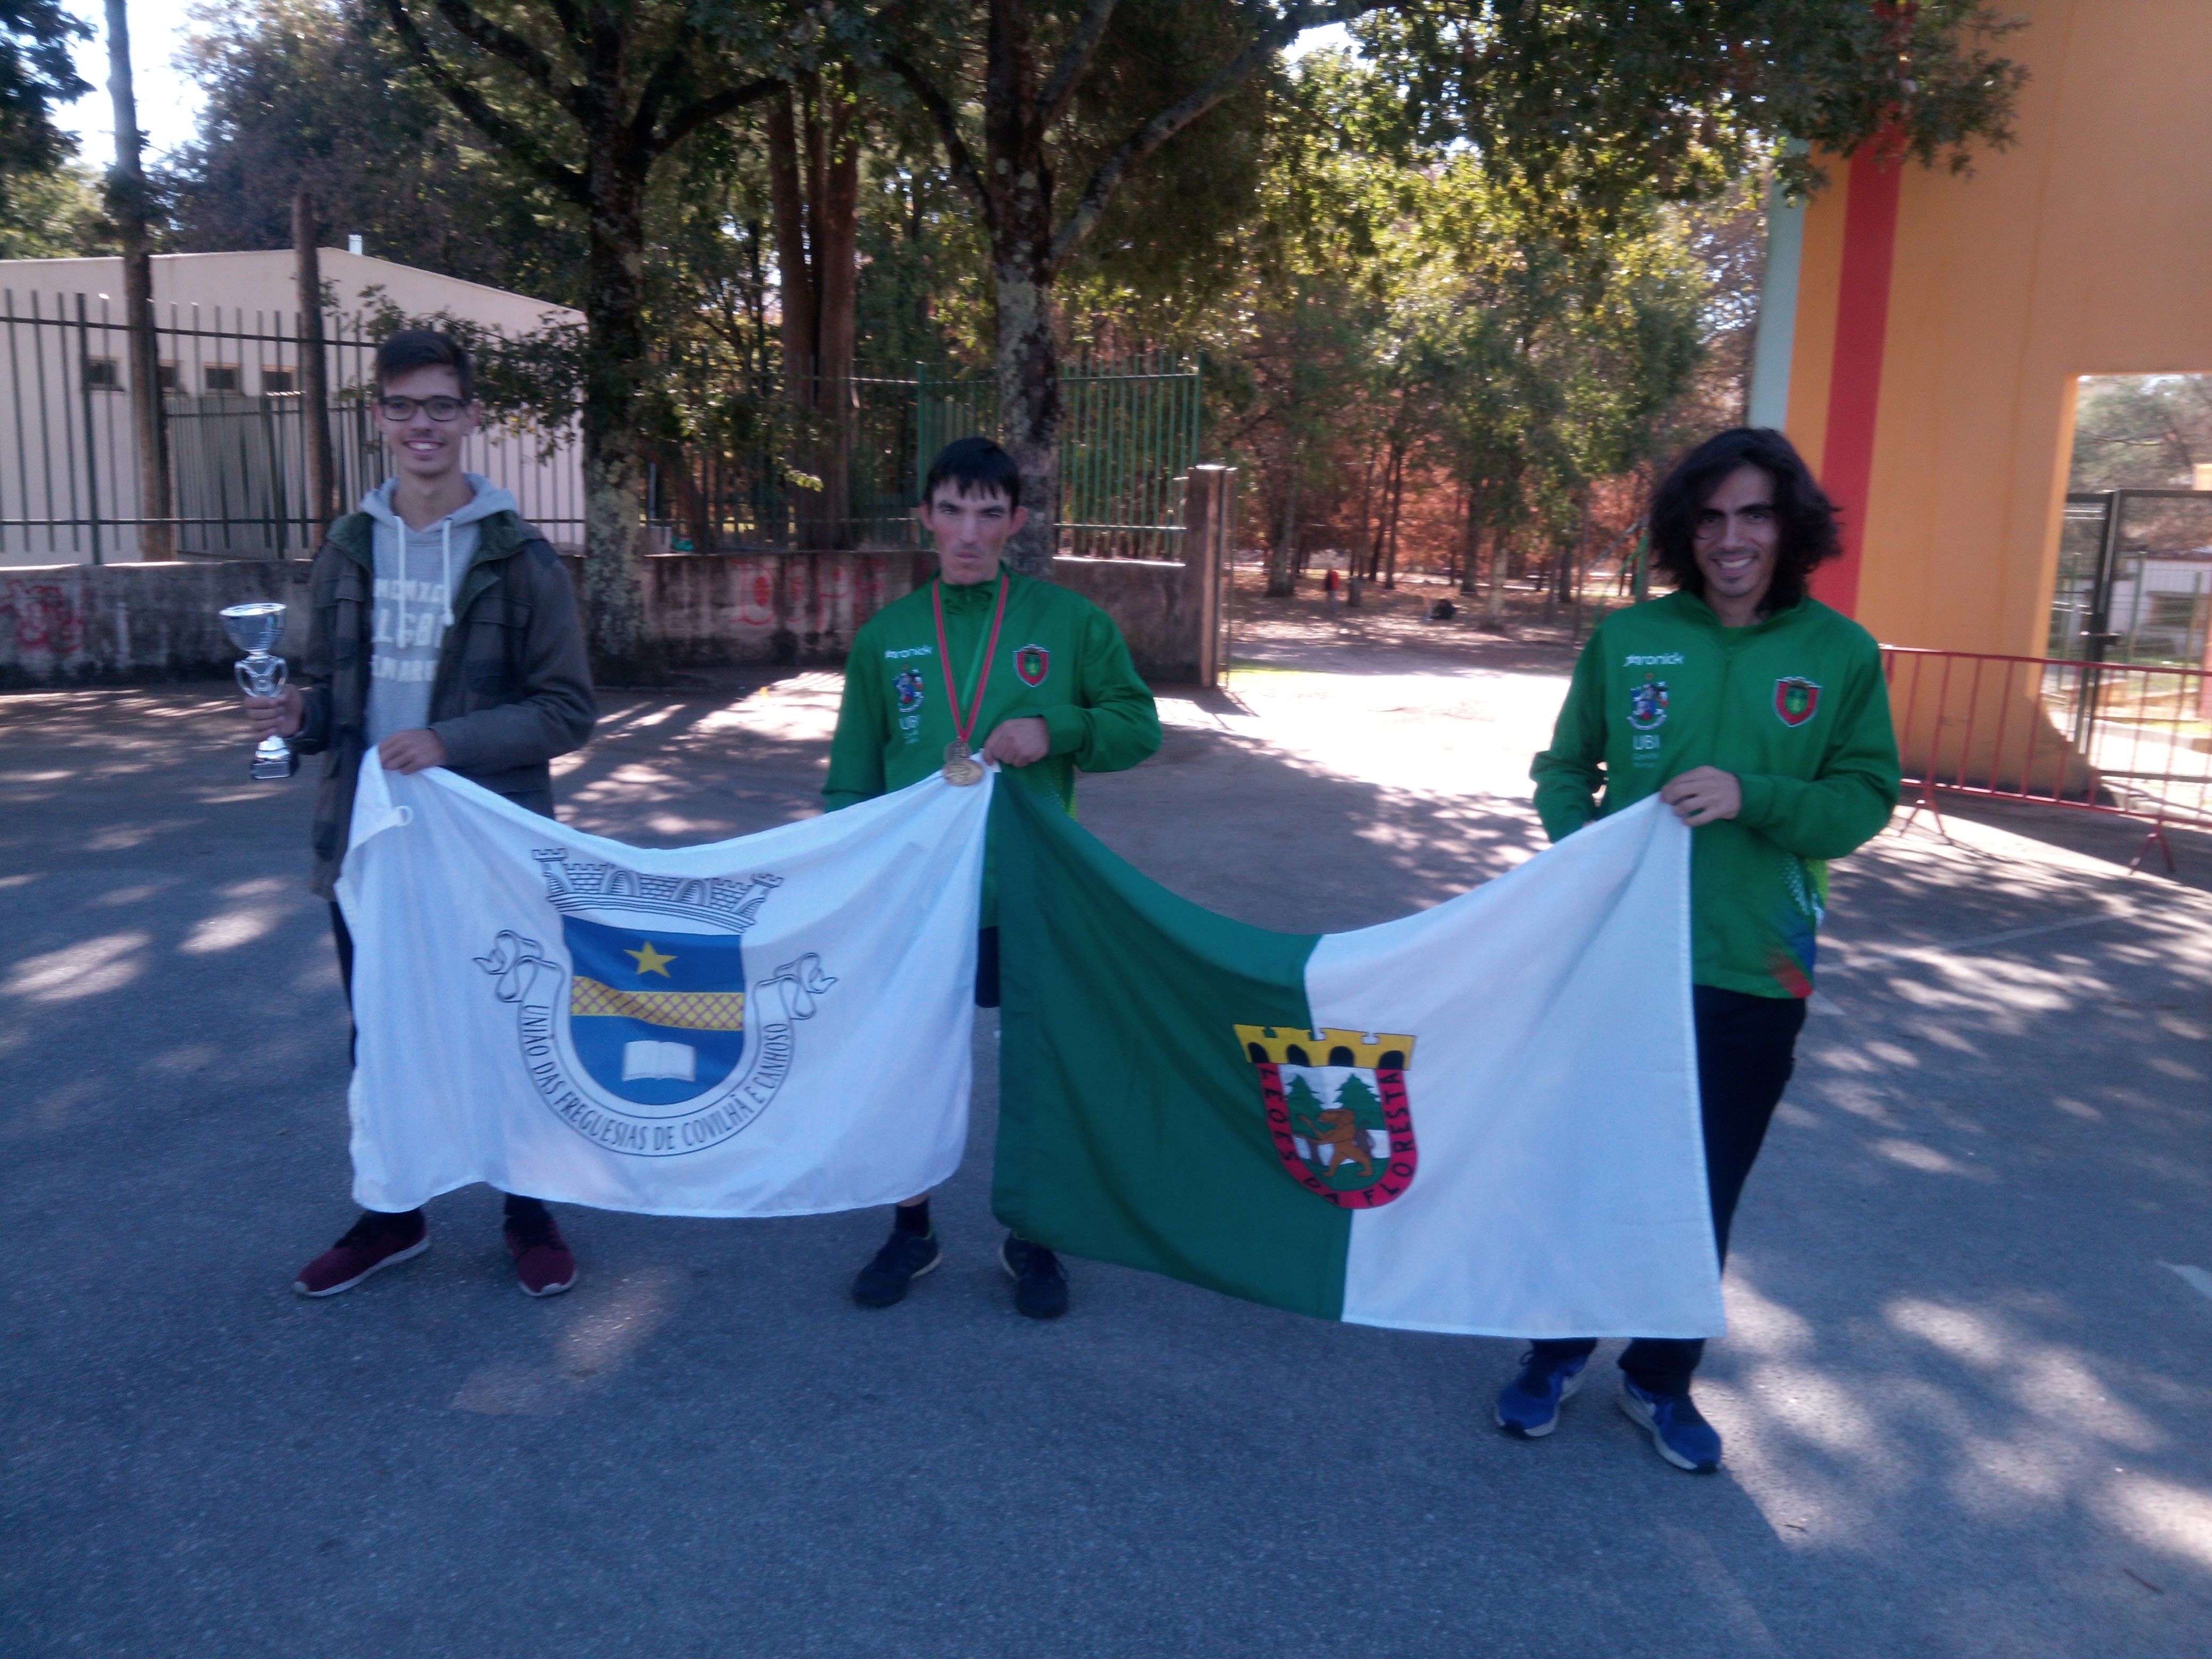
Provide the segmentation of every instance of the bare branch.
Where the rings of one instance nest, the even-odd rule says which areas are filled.
[[[1112,17],[1117,0],[1091,0],[1040,94],[1039,131],[1048,130],[1060,116],[1091,60]]]
[[[884,60],[913,91],[935,124],[946,152],[949,169],[955,183],[970,198],[988,228],[992,216],[991,202],[982,178],[959,127],[957,113],[948,96],[901,52],[886,46],[883,53]]]
[[[451,27],[472,45],[512,65],[544,89],[558,96],[565,89],[556,86],[553,62],[532,43],[478,14],[463,0],[434,0],[439,12]]]
[[[695,129],[772,94],[785,84],[780,78],[769,76],[728,88],[678,110],[658,132],[647,139],[651,153],[657,155],[668,149]]]
[[[1211,110],[1307,28],[1349,21],[1381,8],[1385,0],[1310,0],[1275,15],[1261,25],[1250,43],[1202,86],[1144,123],[1100,163],[1067,219],[1054,235],[1045,262],[1047,271],[1058,271],[1097,224],[1112,197],[1129,173],[1177,133]]]
[[[588,210],[592,204],[584,175],[551,158],[526,131],[494,110],[473,86],[453,73],[432,49],[406,9],[405,0],[384,0],[385,13],[405,50],[460,113],[489,138],[538,177],[576,205]]]

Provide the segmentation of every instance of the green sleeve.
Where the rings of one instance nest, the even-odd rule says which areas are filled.
[[[1771,775],[1738,775],[1743,797],[1738,820],[1788,851],[1811,860],[1842,858],[1876,836],[1887,822],[1899,797],[1900,766],[1885,680],[1877,653],[1869,649],[1855,666],[1838,720],[1838,738],[1816,778],[1808,780]]]
[[[1153,696],[1137,672],[1120,630],[1103,611],[1093,609],[1086,618],[1081,651],[1083,702],[1054,707],[1045,712],[1051,755],[1067,757],[1079,770],[1089,774],[1117,771],[1135,766],[1160,748],[1162,733]]]
[[[1550,747],[1536,756],[1530,773],[1535,782],[1534,803],[1547,836],[1555,843],[1597,817],[1597,797],[1605,782],[1604,759],[1606,738],[1603,704],[1602,632],[1594,634],[1578,658],[1565,701],[1558,718]]]
[[[880,672],[872,643],[865,635],[856,637],[848,659],[838,718],[831,745],[829,771],[823,788],[825,810],[833,811],[885,793],[884,750],[890,736]]]

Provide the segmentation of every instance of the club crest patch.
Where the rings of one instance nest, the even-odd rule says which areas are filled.
[[[1627,721],[1637,731],[1651,731],[1664,724],[1668,715],[1668,695],[1667,683],[1648,673],[1643,682],[1630,688]]]
[[[920,708],[924,698],[924,683],[918,670],[911,666],[902,669],[894,678],[893,684],[898,709],[901,714],[910,714]]]
[[[1822,688],[1819,684],[1802,677],[1787,677],[1777,680],[1774,695],[1774,710],[1784,725],[1792,727],[1800,726],[1813,718],[1817,710]]]
[[[1415,1040],[1412,1036],[1364,1033],[1329,1028],[1311,1032],[1239,1024],[1235,1032],[1258,1073],[1267,1121],[1285,1172],[1309,1191],[1340,1207],[1365,1209],[1388,1204],[1407,1190],[1417,1172],[1419,1157],[1405,1079]]]
[[[1018,647],[1014,657],[1014,666],[1018,678],[1025,684],[1034,688],[1040,685],[1046,680],[1049,669],[1049,653],[1046,647],[1032,643]]]
[[[793,1067],[795,1025],[817,1013],[816,1000],[836,984],[810,951],[749,985],[742,939],[782,878],[765,873],[742,878],[653,876],[605,863],[570,862],[567,849],[534,849],[549,903],[559,917],[560,943],[550,946],[514,930],[501,930],[477,965],[494,978],[497,1000],[516,1006],[522,1062],[545,1103],[580,1135],[614,1152],[663,1157],[702,1151],[737,1135],[768,1108]]]

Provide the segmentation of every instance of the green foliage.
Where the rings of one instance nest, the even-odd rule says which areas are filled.
[[[2119,489],[2187,489],[2194,487],[2194,467],[2212,463],[2212,376],[2198,375],[2091,377],[2081,382],[2069,488],[2079,492]]]
[[[106,222],[100,179],[89,167],[69,161],[50,169],[15,175],[0,202],[0,258],[13,259],[80,257],[115,252],[112,227]]]
[[[1431,143],[1463,142],[1477,151],[1492,178],[1532,212],[1560,203],[1560,232],[1605,231],[1650,193],[1678,201],[1711,196],[1765,161],[1785,136],[1848,155],[1868,143],[1920,164],[1967,167],[1970,141],[2008,142],[2010,106],[2025,73],[1991,48],[2021,24],[1979,0],[1455,0],[1449,6],[1418,0],[1370,13],[1355,28],[1363,49],[1400,91],[1409,119]],[[1799,154],[1783,161],[1785,179],[1802,189],[1817,182],[1815,166]]]
[[[293,192],[302,185],[313,191],[327,242],[357,232],[372,254],[570,306],[579,300],[584,239],[572,213],[538,179],[491,154],[404,58],[367,7],[338,0],[228,0],[204,14],[189,48],[189,63],[205,94],[199,137],[179,155],[166,181],[174,222],[168,245],[187,252],[289,247]]]
[[[55,0],[0,0],[0,216],[11,223],[34,210],[15,201],[19,191],[37,189],[40,181],[52,178],[76,151],[76,140],[54,123],[54,109],[92,90],[74,70],[70,42],[89,37],[91,30]]]

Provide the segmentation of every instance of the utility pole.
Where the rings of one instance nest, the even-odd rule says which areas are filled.
[[[107,189],[108,210],[118,228],[122,250],[131,404],[139,467],[139,541],[141,559],[149,562],[174,560],[176,547],[152,289],[147,192],[141,160],[142,134],[137,124],[130,50],[126,0],[106,0],[111,91],[115,125],[115,159]]]
[[[316,216],[312,194],[304,184],[295,191],[293,205],[293,238],[295,258],[301,372],[299,383],[306,470],[307,551],[312,556],[334,514],[334,461],[329,422],[329,392]]]

